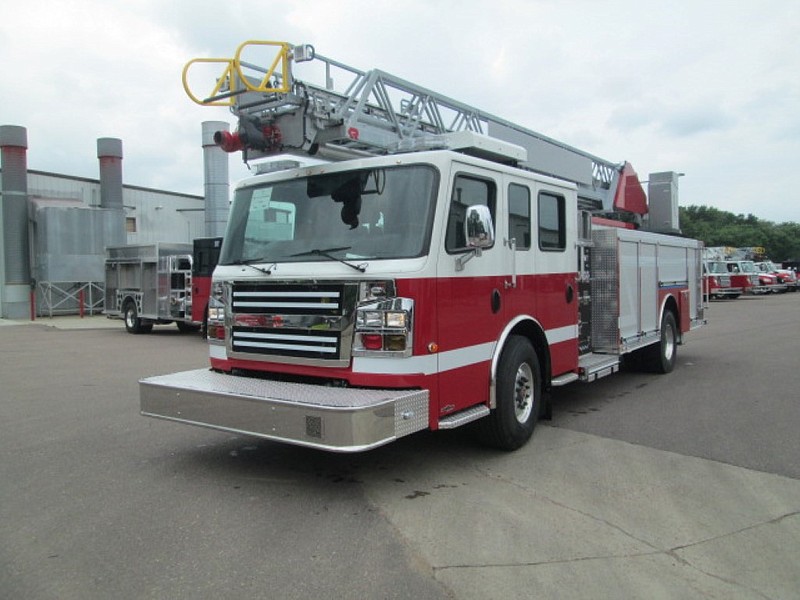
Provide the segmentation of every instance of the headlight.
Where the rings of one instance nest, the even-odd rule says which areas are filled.
[[[385,313],[386,321],[386,326],[392,328],[406,328],[407,316],[407,312],[402,312],[393,311]]]
[[[353,350],[353,354],[357,356],[372,356],[389,353],[393,356],[410,356],[413,348],[412,339],[412,318],[414,302],[407,298],[390,298],[364,305],[356,311],[356,323]]]

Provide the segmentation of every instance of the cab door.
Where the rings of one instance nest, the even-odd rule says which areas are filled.
[[[503,244],[502,229],[498,224],[505,212],[502,206],[502,174],[455,161],[452,165],[445,205],[440,213],[445,228],[439,242],[436,285],[437,299],[439,398],[439,413],[441,417],[476,404],[488,402],[491,360],[505,321],[504,304],[507,256],[507,247]],[[484,231],[485,221],[481,224],[476,207],[491,217],[488,231]],[[475,224],[468,225],[469,219],[475,219]]]
[[[504,183],[507,200],[507,222],[503,224],[512,268],[511,276],[506,284],[504,311],[506,321],[510,322],[520,316],[532,316],[543,329],[547,338],[550,352],[552,373],[557,374],[572,370],[578,366],[578,332],[579,312],[577,234],[577,203],[574,190],[544,183],[530,178],[506,176]]]

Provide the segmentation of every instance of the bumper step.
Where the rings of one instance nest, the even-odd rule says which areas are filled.
[[[202,369],[142,379],[140,383],[140,403],[142,415],[299,445],[340,452],[354,452],[367,450],[428,427],[428,412],[429,396],[427,390],[379,390],[322,386],[274,381],[230,375]]]

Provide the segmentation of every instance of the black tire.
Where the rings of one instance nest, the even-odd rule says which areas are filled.
[[[206,305],[203,315],[203,319],[201,329],[201,334],[204,340],[208,338],[208,305]]]
[[[677,355],[678,332],[675,315],[672,311],[666,310],[662,318],[659,343],[653,345],[645,349],[645,365],[650,371],[663,374],[672,372],[676,363]]]
[[[496,408],[485,418],[479,422],[479,436],[482,442],[493,447],[509,451],[515,450],[523,446],[531,436],[542,411],[542,382],[540,366],[535,350],[527,338],[520,336],[510,336],[501,354],[497,372],[496,395]]]
[[[183,321],[176,321],[176,325],[180,332],[184,333],[189,332],[196,332],[200,330],[200,325]]]
[[[135,334],[139,334],[143,332],[143,325],[141,319],[139,318],[137,309],[135,304],[132,300],[128,300],[125,304],[123,310],[123,317],[126,329],[130,333]]]

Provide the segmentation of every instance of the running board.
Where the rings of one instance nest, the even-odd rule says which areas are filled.
[[[578,380],[579,379],[579,375],[575,373],[568,373],[555,377],[551,381],[551,387],[558,387],[563,386]]]
[[[486,416],[491,412],[486,405],[477,405],[442,418],[439,422],[439,429],[453,429]]]
[[[594,354],[590,353],[579,358],[579,377],[582,382],[591,382],[616,372],[620,369],[621,360],[619,356],[615,355]]]

